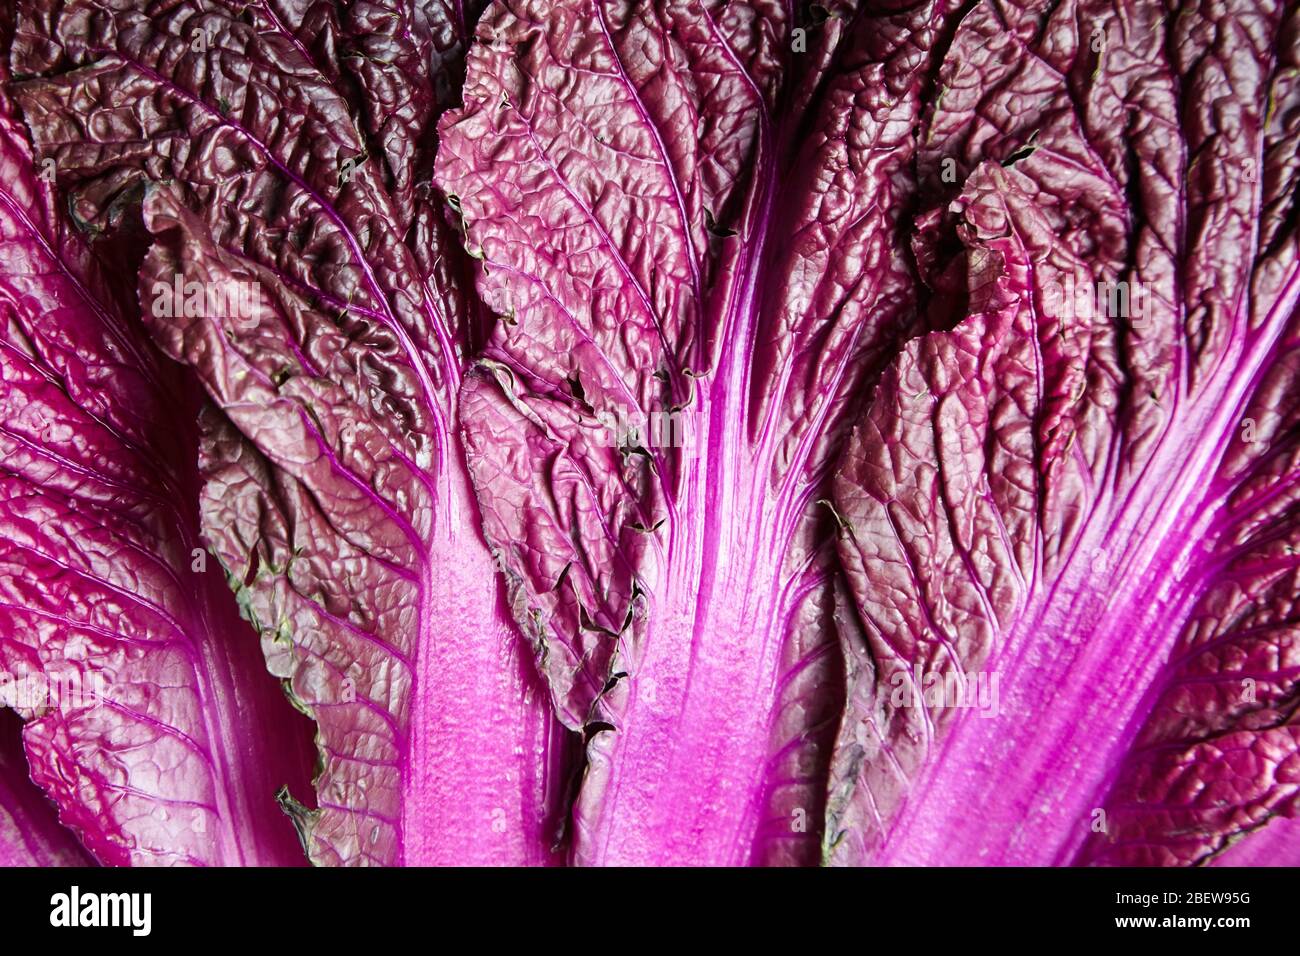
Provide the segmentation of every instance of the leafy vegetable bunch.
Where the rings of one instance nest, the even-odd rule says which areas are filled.
[[[119,0],[16,0],[0,24],[0,695],[0,862],[139,864],[1167,864],[1300,862],[1300,4],[1293,0],[494,0]]]

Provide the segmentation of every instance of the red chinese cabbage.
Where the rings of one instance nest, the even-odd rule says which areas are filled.
[[[451,92],[467,25],[463,6],[437,2],[240,4],[193,0],[140,10],[136,4],[43,0],[24,4],[13,55],[16,71],[33,78],[14,85],[41,153],[54,159],[79,217],[106,230],[137,207],[153,241],[140,272],[140,294],[147,321],[162,351],[192,368],[223,414],[206,418],[201,463],[203,536],[225,568],[245,614],[259,630],[268,665],[318,725],[317,810],[284,796],[315,863],[547,863],[561,834],[554,811],[565,791],[565,736],[534,689],[504,611],[491,557],[483,544],[455,432],[457,386],[478,313],[456,287],[457,258],[426,180],[438,110]]]
[[[918,319],[911,270],[901,246],[900,216],[911,201],[912,129],[921,108],[926,68],[951,6],[939,3],[834,11],[820,21],[799,22],[780,4],[515,0],[491,7],[470,56],[464,108],[443,120],[437,179],[462,217],[468,247],[481,261],[478,291],[501,317],[462,393],[462,426],[487,536],[510,583],[516,619],[533,645],[562,721],[586,735],[588,764],[575,811],[575,859],[585,863],[724,863],[809,861],[817,859],[826,758],[839,700],[832,511],[820,503],[855,394]]]
[[[35,863],[86,862],[71,833],[102,863],[296,864],[304,859],[297,839],[275,802],[276,789],[308,780],[310,746],[301,720],[265,669],[217,568],[207,568],[198,533],[195,415],[199,396],[141,336],[131,284],[115,281],[61,214],[50,186],[34,162],[7,99],[0,94],[0,456],[0,698],[26,721],[21,734],[26,764],[6,732],[0,779],[0,821],[20,831]],[[29,790],[30,778],[53,800],[65,830],[51,829],[53,810]]]
[[[498,0],[489,7],[451,0],[19,0],[8,85],[35,143],[32,158],[6,105],[0,121],[0,299],[6,320],[0,400],[0,671],[107,678],[103,705],[20,703],[29,775],[0,731],[0,862],[288,862],[302,857],[269,795],[275,783],[313,863],[329,864],[1296,864],[1300,797],[1300,576],[1300,3],[1071,0]],[[298,740],[273,676],[317,726],[318,777],[309,785],[292,757]]]
[[[919,137],[918,176],[936,198],[915,241],[937,284],[963,274],[970,304],[960,325],[911,342],[884,376],[836,479],[834,499],[845,528],[839,543],[862,633],[848,643],[848,704],[832,770],[826,853],[837,864],[1185,864],[1207,862],[1300,806],[1300,653],[1295,620],[1300,542],[1300,325],[1296,188],[1300,165],[1300,18],[1295,4],[1188,5],[1173,14],[1155,2],[1042,8],[1001,3],[973,7],[958,29]],[[1292,826],[1267,833],[1269,859],[1294,858]],[[963,698],[934,693],[943,684],[967,691]]]

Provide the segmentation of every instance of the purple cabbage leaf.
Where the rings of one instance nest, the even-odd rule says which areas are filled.
[[[0,866],[86,866],[92,863],[74,835],[60,824],[56,809],[29,779],[21,735],[22,722],[12,710],[0,710]]]
[[[145,340],[136,317],[134,284],[96,259],[55,199],[52,185],[33,160],[7,98],[0,97],[0,418],[0,699],[25,721],[19,734],[0,733],[0,854],[30,853],[29,863],[88,863],[86,851],[102,864],[302,864],[302,848],[274,798],[281,785],[302,786],[309,780],[310,746],[305,724],[269,675],[219,571],[199,543],[196,460],[199,396]]]
[[[456,434],[457,390],[480,312],[460,294],[456,276],[463,263],[427,183],[439,111],[454,93],[467,27],[465,6],[438,2],[238,3],[192,0],[153,7],[88,0],[22,2],[14,51],[15,89],[41,154],[52,158],[78,217],[106,232],[136,214],[152,241],[140,271],[139,294],[152,335],[166,355],[192,368],[219,411],[204,416],[200,454],[202,534],[226,571],[245,616],[256,625],[270,672],[284,679],[299,707],[316,722],[320,765],[312,809],[285,793],[313,863],[546,863],[564,834],[555,810],[566,791],[567,735],[552,717],[511,627],[491,556],[484,545]]]
[[[462,389],[462,427],[486,534],[509,582],[512,604],[564,723],[587,738],[587,765],[574,810],[574,861],[593,864],[816,862],[819,852],[827,761],[841,703],[837,632],[849,602],[836,568],[829,478],[858,394],[921,319],[900,220],[912,201],[914,139],[931,55],[955,4],[840,6],[809,19],[781,4],[506,0],[489,8],[470,53],[464,108],[444,117],[436,178],[461,220],[467,248],[480,262],[478,292],[500,318]]]
[[[1295,859],[1295,817],[1300,809],[1300,642],[1296,616],[1300,582],[1300,272],[1296,199],[1300,160],[1300,10],[1294,2],[1183,5],[1175,15],[1158,3],[974,6],[958,27],[919,136],[917,179],[932,200],[913,241],[935,287],[964,283],[968,299],[959,325],[911,341],[883,377],[834,481],[840,545],[859,633],[846,643],[848,701],[832,765],[826,843],[831,863],[1163,865]]]

